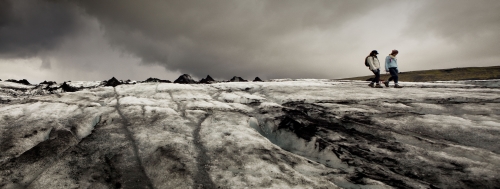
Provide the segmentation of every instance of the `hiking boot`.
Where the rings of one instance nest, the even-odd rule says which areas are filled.
[[[380,84],[376,84],[374,88],[383,88]]]
[[[373,88],[374,87],[374,83],[369,83],[371,84],[367,85]]]
[[[385,81],[385,82],[382,83],[387,87],[389,87],[389,81]]]
[[[395,84],[394,88],[402,88],[404,87],[397,84]]]

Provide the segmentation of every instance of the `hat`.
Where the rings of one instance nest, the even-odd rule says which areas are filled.
[[[372,53],[380,54],[376,51],[378,50],[373,50]]]

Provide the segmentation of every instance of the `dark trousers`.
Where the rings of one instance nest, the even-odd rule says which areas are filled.
[[[396,68],[389,68],[389,71],[391,76],[388,80],[388,82],[394,80],[394,81],[397,85],[398,81],[398,69]]]
[[[380,79],[380,70],[378,69],[374,70],[370,70],[374,73],[375,77],[371,82],[372,83],[379,83]]]

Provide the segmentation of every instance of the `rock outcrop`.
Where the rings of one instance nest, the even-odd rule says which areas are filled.
[[[206,78],[202,78],[199,83],[203,83],[208,84],[213,83],[216,81],[209,75],[208,74]]]
[[[258,77],[257,77],[252,81],[255,82],[263,82],[263,80]]]
[[[81,89],[68,85],[65,81],[60,87],[60,90],[61,88],[63,92],[75,92]]]
[[[113,77],[107,81],[106,82],[105,86],[110,86],[114,87],[118,85],[121,85],[122,83],[114,77]]]
[[[147,79],[143,82],[149,83],[150,82],[168,83],[172,83],[171,82],[170,80],[162,80],[157,78],[153,78],[151,77]]]
[[[197,83],[191,76],[187,74],[184,74],[182,75],[177,79],[173,82],[175,83],[186,84],[192,84]]]
[[[18,80],[13,79],[9,79],[5,81],[10,82],[11,82],[27,85],[31,85],[26,79]]]
[[[46,81],[46,80],[42,82],[39,84],[51,85],[58,84],[54,81]]]
[[[228,81],[233,82],[246,82],[248,81],[240,77],[235,76]]]

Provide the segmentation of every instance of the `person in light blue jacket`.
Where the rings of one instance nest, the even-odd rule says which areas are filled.
[[[389,82],[393,80],[394,80],[395,85],[393,86],[396,88],[404,88],[398,84],[398,72],[399,74],[397,60],[396,56],[398,53],[398,51],[393,49],[390,55],[386,57],[385,64],[385,68],[387,73],[388,71],[391,75],[391,76],[388,80],[384,82],[385,87],[389,87]]]

